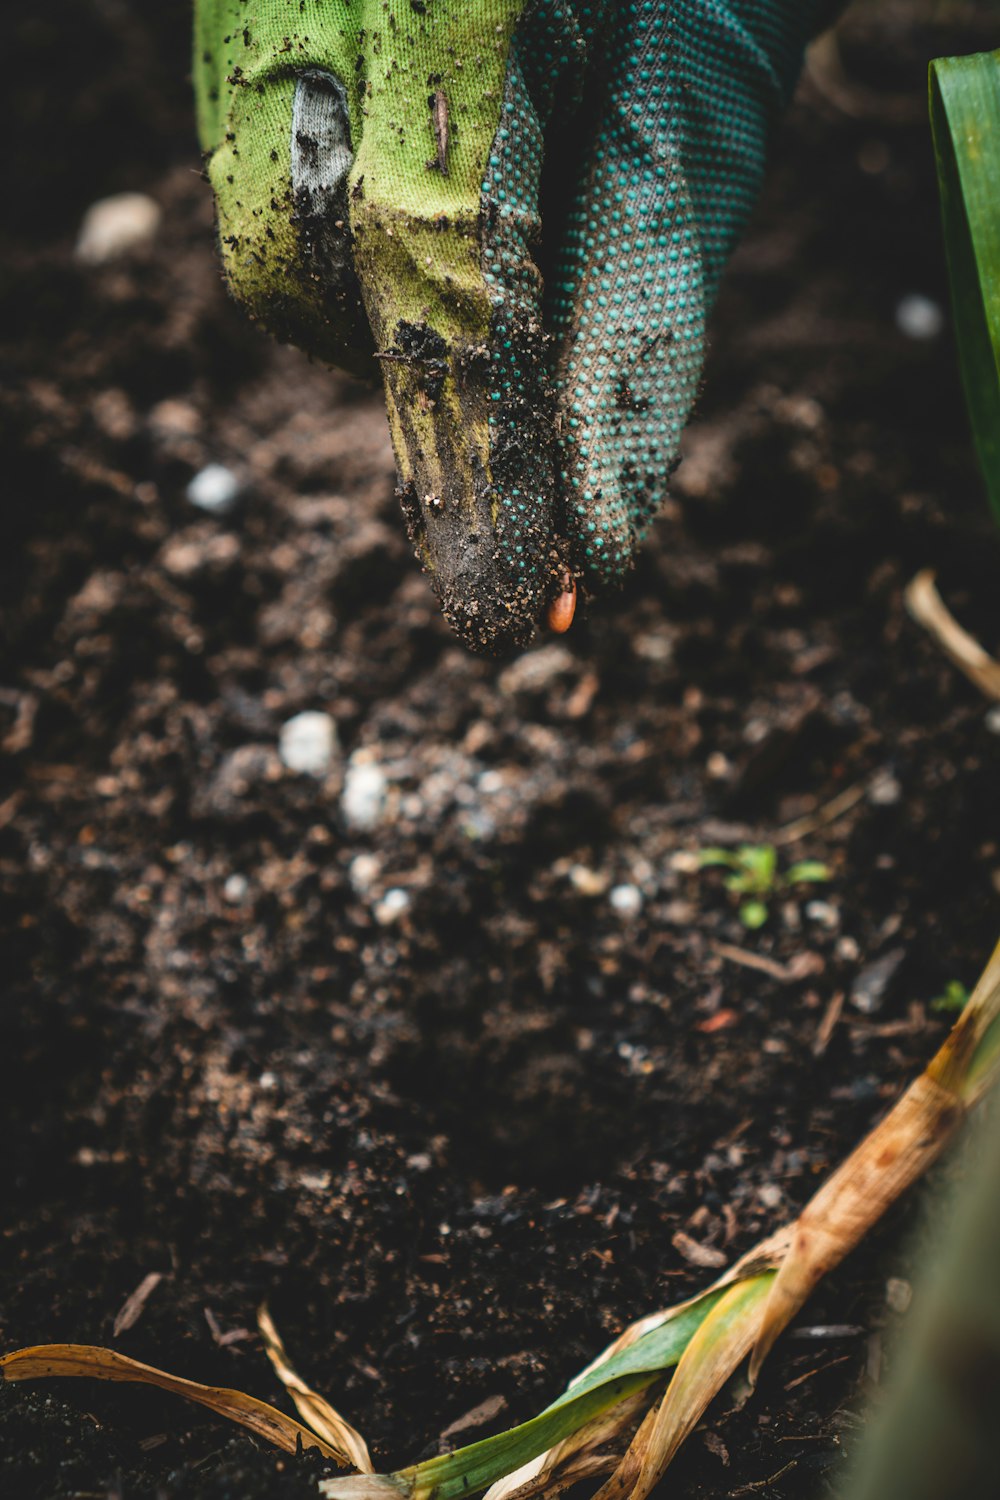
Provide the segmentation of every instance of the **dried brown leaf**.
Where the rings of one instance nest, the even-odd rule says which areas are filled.
[[[877,1128],[856,1149],[811,1200],[796,1223],[791,1249],[776,1277],[750,1365],[750,1380],[755,1383],[762,1363],[781,1331],[798,1311],[819,1281],[849,1253],[887,1208],[938,1157],[953,1136],[965,1114],[962,1103],[951,1090],[945,1089],[921,1074]]]
[[[300,1448],[317,1448],[326,1456],[340,1461],[340,1456],[328,1443],[293,1419],[257,1398],[229,1388],[207,1386],[160,1370],[103,1347],[74,1344],[48,1344],[16,1350],[0,1358],[0,1377],[10,1381],[30,1380],[54,1377],[79,1377],[148,1384],[181,1396],[249,1429],[286,1452],[293,1453]]]
[[[630,1494],[638,1480],[649,1451],[657,1414],[657,1407],[653,1406],[647,1412],[632,1441],[613,1473],[593,1498],[593,1500],[622,1500]]]
[[[892,1202],[933,1163],[954,1136],[967,1110],[995,1080],[1000,1062],[997,1056],[984,1060],[977,1074],[970,1073],[970,1065],[986,1035],[1000,1016],[1000,949],[998,945],[958,1021],[933,1059],[888,1114],[814,1196],[792,1228],[792,1245],[775,1279],[750,1364],[750,1379],[755,1382],[764,1359],[779,1335],[818,1283],[858,1242]]]
[[[262,1306],[258,1311],[258,1325],[267,1355],[304,1421],[323,1439],[340,1463],[366,1474],[374,1474],[374,1469],[365,1440],[332,1406],[300,1377],[291,1365],[285,1348],[266,1306]]]

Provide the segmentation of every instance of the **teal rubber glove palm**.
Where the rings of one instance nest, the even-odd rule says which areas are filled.
[[[195,75],[200,131],[216,196],[221,247],[231,290],[269,331],[357,374],[381,367],[407,528],[450,622],[473,649],[495,651],[525,644],[545,607],[557,628],[569,623],[577,582],[591,592],[621,581],[666,491],[700,378],[708,314],[723,264],[757,196],[770,132],[791,90],[805,45],[830,0],[265,0],[196,0]]]

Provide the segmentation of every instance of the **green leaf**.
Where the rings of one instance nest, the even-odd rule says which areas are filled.
[[[959,981],[955,980],[948,982],[943,993],[931,1000],[930,1007],[932,1011],[940,1013],[955,1013],[963,1010],[969,999],[969,993],[966,987]]]
[[[710,1291],[626,1348],[578,1378],[560,1398],[538,1416],[514,1428],[398,1472],[391,1478],[414,1500],[453,1500],[481,1489],[513,1471],[579,1429],[588,1420],[655,1380],[676,1365],[692,1337],[724,1292]]]
[[[744,926],[752,931],[758,929],[766,923],[769,914],[767,905],[759,900],[754,899],[744,902],[739,909],[739,917]]]
[[[749,845],[745,844],[740,846],[737,852],[740,867],[745,871],[748,881],[745,888],[754,890],[761,894],[767,894],[773,888],[777,862],[777,851],[774,845]]]
[[[935,60],[930,67],[930,113],[938,172],[954,321],[967,404],[980,461],[991,503],[1000,520],[1000,53],[996,52]]]
[[[829,867],[824,863],[817,861],[802,861],[790,867],[784,878],[784,883],[788,885],[799,883],[817,883],[829,881],[832,877]]]
[[[698,851],[698,860],[700,868],[716,866],[723,866],[734,869],[739,867],[740,861],[732,851],[719,847],[707,847]]]

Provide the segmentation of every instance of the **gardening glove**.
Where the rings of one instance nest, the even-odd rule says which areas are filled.
[[[220,245],[229,286],[252,315],[274,334],[356,374],[381,368],[407,529],[452,625],[472,648],[491,651],[525,645],[546,605],[556,629],[570,623],[578,581],[590,591],[621,582],[644,530],[664,498],[702,370],[706,319],[724,262],[749,213],[762,175],[768,135],[792,88],[805,44],[831,0],[275,0],[196,0],[195,79],[200,132],[217,206]]]

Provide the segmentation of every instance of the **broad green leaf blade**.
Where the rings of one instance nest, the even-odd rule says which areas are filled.
[[[551,1412],[563,1407],[590,1391],[600,1387],[610,1380],[637,1373],[650,1372],[657,1374],[675,1366],[694,1334],[724,1293],[723,1288],[708,1291],[690,1303],[682,1304],[675,1313],[649,1332],[607,1359],[593,1365],[571,1383],[566,1392],[546,1410]]]
[[[511,1430],[401,1472],[400,1477],[414,1479],[413,1498],[446,1500],[481,1488],[564,1439],[593,1416],[653,1381],[676,1365],[694,1334],[723,1294],[712,1291],[633,1344],[592,1369],[539,1416]]]
[[[1000,520],[1000,51],[996,52],[935,60],[930,67],[930,110],[939,181],[954,319],[968,410],[991,504]]]
[[[387,1476],[387,1482],[412,1500],[454,1500],[482,1489],[564,1440],[589,1420],[655,1380],[677,1364],[692,1337],[724,1293],[714,1290],[678,1310],[677,1314],[607,1360],[592,1367],[539,1416],[509,1430]],[[345,1500],[372,1492],[370,1482],[365,1476],[323,1481],[321,1489],[332,1500]]]
[[[479,1491],[571,1435],[583,1424],[633,1393],[657,1380],[657,1371],[647,1371],[612,1380],[554,1407],[518,1427],[401,1471],[393,1477],[404,1484],[412,1500],[450,1500]],[[340,1493],[335,1481],[326,1492],[332,1496]]]

